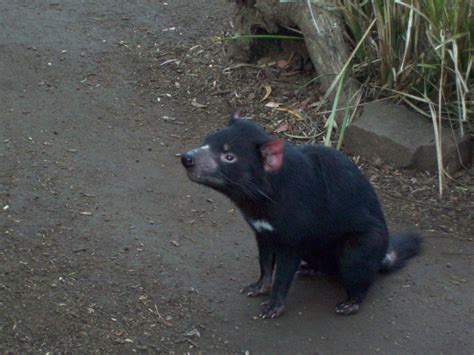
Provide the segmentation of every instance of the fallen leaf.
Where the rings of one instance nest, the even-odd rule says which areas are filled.
[[[272,102],[271,101],[267,103],[263,106],[273,108],[277,108],[281,105],[280,103]]]
[[[290,62],[287,60],[278,60],[277,63],[277,67],[281,69],[285,69],[287,66],[288,68],[288,66]]]
[[[285,69],[289,66],[292,61],[294,56],[294,52],[293,51],[288,59],[289,60],[278,60],[277,62],[277,66],[281,69]]]
[[[277,108],[278,111],[281,111],[286,112],[294,116],[299,120],[304,120],[303,116],[298,112],[290,109],[281,107],[282,108]]]
[[[277,128],[276,128],[274,132],[277,133],[279,133],[286,132],[288,129],[289,128],[287,123],[285,123],[281,125]]]
[[[265,95],[263,97],[260,101],[261,102],[265,101],[271,94],[272,93],[272,89],[270,85],[269,84],[265,84],[264,87],[265,91]]]

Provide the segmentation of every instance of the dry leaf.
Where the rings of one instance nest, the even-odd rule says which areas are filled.
[[[281,69],[285,69],[289,65],[289,61],[287,60],[278,60],[277,63],[277,67]]]
[[[287,123],[285,123],[281,125],[277,128],[276,128],[274,132],[276,133],[280,133],[285,132],[287,131],[289,127]]]
[[[273,108],[277,108],[281,105],[280,103],[272,102],[271,101],[267,103],[263,106]]]
[[[303,116],[298,112],[287,108],[283,108],[277,108],[278,111],[281,111],[286,112],[294,116],[299,120],[304,120]]]
[[[261,102],[265,101],[271,94],[272,93],[272,89],[270,85],[269,84],[265,84],[264,87],[265,91],[265,95],[263,97],[260,101]]]

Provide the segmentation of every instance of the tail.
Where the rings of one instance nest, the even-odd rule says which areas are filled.
[[[387,253],[385,257],[382,261],[380,272],[391,272],[401,268],[405,265],[408,259],[420,253],[421,249],[421,238],[419,234],[410,232],[406,232],[395,236],[390,236],[389,247]]]

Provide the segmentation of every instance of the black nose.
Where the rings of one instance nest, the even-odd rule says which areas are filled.
[[[187,153],[186,153],[181,156],[181,161],[183,165],[185,168],[189,168],[193,166],[194,166],[195,162],[194,158],[191,154]]]

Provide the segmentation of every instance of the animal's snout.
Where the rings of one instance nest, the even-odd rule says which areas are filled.
[[[193,155],[188,152],[189,153],[185,153],[181,156],[181,160],[182,164],[185,168],[189,168],[194,166],[195,164],[195,159]]]
[[[213,177],[218,169],[218,164],[215,159],[208,145],[206,145],[201,147],[194,149],[182,154],[181,159],[182,164],[186,170],[187,175],[191,180],[199,183],[206,184],[216,183],[217,179]]]

